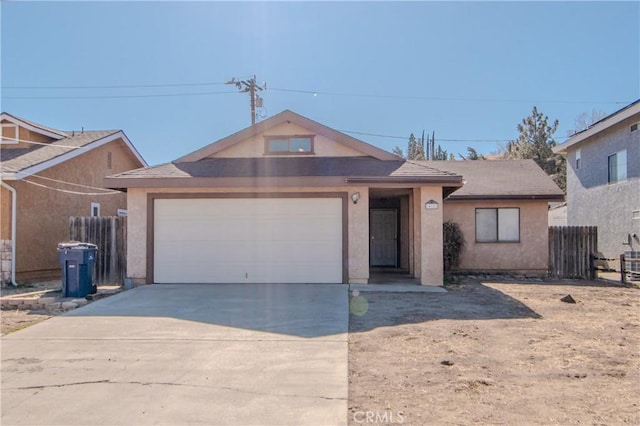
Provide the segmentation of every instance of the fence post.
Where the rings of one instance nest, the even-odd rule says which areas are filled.
[[[625,261],[625,257],[624,253],[620,255],[620,267],[621,279],[621,283],[625,283],[626,281]]]
[[[592,253],[590,253],[589,258],[589,279],[593,280],[594,279],[596,278],[595,265],[595,255]]]

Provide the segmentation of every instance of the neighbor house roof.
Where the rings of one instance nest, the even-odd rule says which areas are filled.
[[[467,160],[463,161],[423,161],[419,163],[463,176],[464,182],[463,187],[457,190],[447,198],[451,200],[504,199],[529,199],[564,200],[564,193],[542,169],[532,160]]]
[[[40,124],[9,113],[3,112],[0,117],[0,120],[5,120],[17,125],[47,136],[51,137],[55,139],[66,138],[68,134],[60,130],[44,126]]]
[[[64,132],[44,127],[28,122],[32,126],[40,130],[44,129],[48,132],[56,132],[57,139],[48,143],[37,143],[31,142],[29,148],[13,148],[0,150],[0,173],[3,180],[19,180],[54,166],[117,139],[121,138],[144,167],[146,163],[122,130],[87,131],[77,132]],[[2,119],[13,118],[20,121],[20,126],[28,121],[3,112]]]
[[[308,118],[295,113],[289,110],[285,110],[267,119],[238,132],[217,141],[187,155],[180,158],[175,161],[177,163],[198,161],[230,147],[245,140],[258,135],[284,123],[293,123],[320,135],[380,160],[399,160],[397,156],[338,131],[316,122]]]
[[[265,158],[208,158],[193,162],[175,162],[129,171],[108,177],[106,181],[108,185],[115,188],[138,187],[160,187],[170,183],[186,185],[197,185],[198,181],[211,183],[211,179],[242,179],[287,178],[312,178],[337,177],[344,183],[410,183],[439,183],[454,187],[461,186],[462,177],[453,172],[444,171],[428,165],[399,159],[386,161],[370,157],[306,157],[302,158],[278,157],[269,157]],[[183,179],[189,179],[188,183]]]
[[[609,128],[610,127],[636,115],[640,114],[640,98],[632,103],[594,123],[586,129],[574,134],[565,142],[554,147],[553,151],[557,153],[566,153],[568,149],[583,142],[589,138]]]

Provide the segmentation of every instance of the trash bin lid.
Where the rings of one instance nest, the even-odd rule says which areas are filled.
[[[64,243],[59,243],[57,247],[59,249],[57,250],[72,249],[97,249],[97,245],[91,243],[77,242],[68,242]]]

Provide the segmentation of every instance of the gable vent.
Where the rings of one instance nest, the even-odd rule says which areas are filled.
[[[630,126],[630,132],[634,132],[638,130],[638,123],[635,123]]]

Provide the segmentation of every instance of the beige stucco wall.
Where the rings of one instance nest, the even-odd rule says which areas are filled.
[[[3,187],[0,187],[0,240],[7,240],[11,238],[11,192]]]
[[[133,188],[128,190],[128,228],[127,277],[132,279],[135,284],[147,284],[146,274],[147,260],[147,193],[226,193],[230,192],[241,193],[270,192],[347,192],[349,197],[355,192],[360,192],[360,201],[355,205],[348,199],[348,280],[353,283],[367,283],[369,276],[369,212],[368,187],[291,187],[286,189],[262,188],[191,188],[149,189]]]
[[[92,202],[100,203],[100,216],[115,216],[118,208],[126,210],[126,193],[120,193],[109,195],[81,195],[65,193],[32,185],[22,181],[6,182],[17,189],[17,220],[16,271],[18,281],[45,276],[59,276],[59,268],[56,247],[59,242],[68,240],[68,221],[70,216],[89,216]],[[140,163],[121,140],[117,140],[63,163],[38,173],[38,176],[97,187],[103,187],[103,180],[105,176],[140,167]],[[80,192],[101,192],[89,189],[66,185],[27,176],[26,180],[35,182],[51,187]],[[107,169],[107,156],[110,151],[112,156],[112,169]]]
[[[217,158],[260,157],[264,156],[265,146],[265,136],[280,136],[309,135],[311,134],[309,130],[292,123],[283,123],[262,134],[255,136],[230,147],[215,154],[212,156]],[[320,135],[316,135],[314,139],[314,148],[315,156],[327,157],[328,156],[363,156],[363,153],[324,137]],[[270,158],[278,155],[269,155]],[[288,157],[292,155],[282,155]]]
[[[542,201],[446,201],[444,208],[444,220],[459,223],[466,240],[466,247],[464,251],[459,269],[471,271],[510,271],[526,273],[546,273],[548,266],[548,202]],[[475,209],[483,207],[495,208],[506,207],[516,207],[520,209],[520,243],[475,243]]]
[[[443,266],[443,251],[442,230],[443,216],[442,187],[426,187],[414,188],[413,198],[414,250],[416,260],[414,273],[422,285],[429,285],[442,286],[444,281]],[[432,200],[438,203],[438,209],[425,209],[425,203]]]

